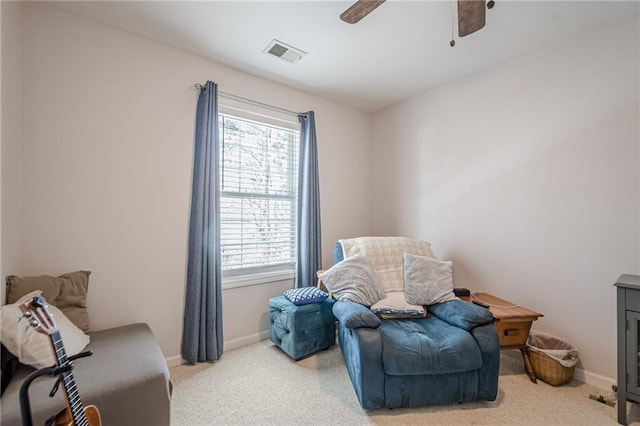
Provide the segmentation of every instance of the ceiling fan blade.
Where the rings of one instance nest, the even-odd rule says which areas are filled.
[[[340,19],[347,23],[354,24],[358,22],[383,3],[386,0],[359,0],[355,3],[340,15]]]
[[[486,14],[485,0],[458,0],[458,18],[459,36],[463,37],[472,33],[484,27]]]

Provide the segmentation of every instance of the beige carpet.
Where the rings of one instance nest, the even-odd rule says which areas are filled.
[[[616,409],[589,399],[588,394],[594,393],[612,396],[609,392],[575,381],[565,386],[553,387],[541,382],[532,384],[524,372],[521,360],[502,355],[498,399],[489,403],[469,403],[413,409],[402,409],[365,411],[359,405],[337,346],[297,362],[291,360],[268,340],[228,352],[218,361],[191,366],[183,365],[170,369],[173,382],[172,424],[177,426],[218,425],[406,425],[410,424],[451,425],[616,425]],[[636,404],[629,403],[629,421],[640,426],[640,411]]]

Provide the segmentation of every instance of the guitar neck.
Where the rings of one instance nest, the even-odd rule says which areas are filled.
[[[75,426],[88,426],[89,424],[84,411],[84,406],[80,397],[72,371],[69,371],[62,374],[62,381],[67,400],[68,407]],[[51,342],[56,356],[57,366],[64,366],[69,362],[66,353],[59,330],[54,330],[50,335]]]

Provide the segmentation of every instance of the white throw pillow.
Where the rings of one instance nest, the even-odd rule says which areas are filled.
[[[442,261],[426,256],[420,256],[409,254],[404,254],[404,282],[406,299],[408,303],[420,305],[430,305],[456,299],[453,291],[452,262],[448,261]]]
[[[377,278],[370,264],[365,258],[360,255],[356,255],[343,260],[332,267],[328,270],[318,275],[318,277],[337,300],[359,303],[365,306],[370,306],[385,297],[386,293]]]
[[[27,319],[18,320],[23,314],[19,306],[32,298],[43,294],[39,289],[20,298],[13,304],[5,305],[0,308],[1,312],[0,318],[1,340],[5,347],[18,358],[21,363],[26,364],[38,369],[55,365],[56,361],[52,344],[49,336],[38,331],[30,326]],[[78,354],[89,344],[90,338],[86,335],[65,316],[59,309],[52,305],[48,305],[48,310],[52,315],[63,342],[67,356]]]

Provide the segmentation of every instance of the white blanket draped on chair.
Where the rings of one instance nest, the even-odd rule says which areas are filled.
[[[403,255],[406,253],[423,256],[436,257],[432,251],[430,243],[426,241],[413,240],[405,237],[357,237],[359,238],[345,239],[340,240],[343,250],[344,258],[350,257],[357,254],[361,254],[371,265],[378,279],[387,292],[404,291],[403,260]]]

